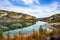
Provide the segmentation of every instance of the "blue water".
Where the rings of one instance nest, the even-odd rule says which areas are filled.
[[[36,24],[30,26],[25,28],[12,30],[9,31],[11,34],[15,34],[19,32],[20,31],[22,31],[23,34],[28,34],[33,32],[33,28],[35,32],[36,31],[39,31],[39,27],[42,25],[46,24],[46,22],[43,22],[40,21],[36,22]],[[7,35],[8,31],[6,31],[5,33],[4,31],[4,35]],[[48,28],[44,27],[42,28],[46,28],[47,30],[51,30]]]

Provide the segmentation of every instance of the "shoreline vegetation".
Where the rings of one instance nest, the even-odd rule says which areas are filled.
[[[17,29],[27,27],[35,24],[35,22],[21,22],[17,23],[9,22],[10,23],[6,22],[0,22],[0,26],[4,32],[7,31]]]
[[[60,31],[58,31],[54,29],[53,28],[51,32],[47,32],[47,30],[42,28],[42,27],[41,25],[38,32],[36,32],[33,28],[33,32],[30,34],[26,34],[25,36],[22,32],[16,33],[18,34],[11,35],[9,31],[6,37],[5,35],[4,37],[2,29],[0,27],[0,40],[50,40],[51,38],[52,37],[59,39],[60,35]],[[59,38],[57,38],[57,37],[58,37]]]
[[[4,10],[0,10],[0,27],[4,30],[2,31],[7,31],[17,29],[27,27],[32,25],[36,23],[37,21],[36,17],[23,13],[19,12],[16,12]]]
[[[13,23],[22,22],[36,22],[37,21],[36,17],[23,13],[19,12],[21,13],[11,11],[1,10],[0,11],[0,22],[15,22]]]
[[[33,29],[33,32],[31,34],[26,34],[25,36],[22,30],[22,32],[20,32],[13,35],[12,36],[10,32],[8,32],[8,34],[6,36],[3,33],[4,31],[3,28],[6,30],[7,27],[7,30],[9,31],[10,29],[21,28],[21,27],[25,27],[26,26],[26,27],[36,23],[36,21],[44,21],[44,22],[48,22],[50,26],[51,25],[51,27],[54,27],[58,29],[60,29],[60,27],[59,26],[60,26],[60,14],[56,14],[51,16],[51,17],[47,17],[47,18],[39,18],[38,19],[35,17],[30,15],[24,14],[23,13],[12,12],[12,11],[5,11],[5,10],[0,10],[0,40],[60,40],[60,31],[55,29],[52,29],[52,31],[47,32],[47,29],[44,29],[42,28],[43,26],[40,26],[39,31],[38,32]],[[22,25],[21,22],[23,22]],[[6,24],[5,22],[7,22]],[[24,23],[25,21],[26,23]],[[32,22],[31,24],[30,22]],[[59,23],[59,25],[58,24]],[[11,23],[12,22],[12,23]],[[20,23],[19,23],[20,22]],[[29,23],[28,22],[29,22]],[[52,25],[51,24],[52,24]],[[4,26],[4,27],[3,27]]]

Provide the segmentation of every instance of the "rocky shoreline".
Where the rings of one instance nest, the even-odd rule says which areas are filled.
[[[43,18],[39,18],[36,20],[47,22],[46,26],[47,25],[48,25],[54,28],[54,29],[58,29],[59,31],[60,27],[60,14],[58,13],[59,14],[55,14],[49,17]]]

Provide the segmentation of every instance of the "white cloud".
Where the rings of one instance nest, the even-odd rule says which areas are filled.
[[[58,6],[57,4],[59,3],[55,2],[48,6],[43,6],[39,5],[39,4],[38,0],[23,0],[23,2],[27,5],[29,5],[29,3],[32,8],[23,7],[19,6],[20,7],[16,6],[14,6],[7,0],[3,0],[5,1],[1,1],[0,4],[0,9],[2,9],[12,11],[20,12],[24,13],[35,16],[36,17],[45,17],[50,16],[56,13],[59,13],[60,11],[60,10],[56,10]],[[33,2],[35,1],[38,5],[34,5]],[[32,6],[32,4],[33,4],[33,5]]]
[[[56,2],[54,3],[53,3],[46,7],[44,5],[44,10],[48,12],[50,12],[56,10],[56,9],[58,5],[57,4],[59,3]]]
[[[32,4],[34,2],[31,0],[21,0],[26,4]]]
[[[39,4],[38,0],[21,0],[27,5],[34,5],[34,2],[39,5]]]

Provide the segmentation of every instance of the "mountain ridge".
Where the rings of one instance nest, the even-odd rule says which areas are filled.
[[[4,31],[14,30],[17,29],[27,27],[36,23],[37,19],[36,21],[36,17],[26,14],[15,12],[3,10],[0,10],[0,28]]]
[[[0,22],[19,22],[20,19],[20,21],[25,20],[36,20],[36,17],[26,14],[15,12],[3,10],[0,10]],[[14,20],[16,21],[11,21]]]
[[[37,18],[37,20],[38,20],[50,23],[60,22],[60,13],[56,14],[55,14],[49,17],[43,18]]]
[[[55,14],[51,16],[46,18],[39,18],[39,19],[36,19],[40,21],[48,22],[48,24],[47,25],[50,25],[52,27],[56,28],[56,29],[60,30],[60,13],[59,14]],[[49,27],[49,26],[48,27]]]

